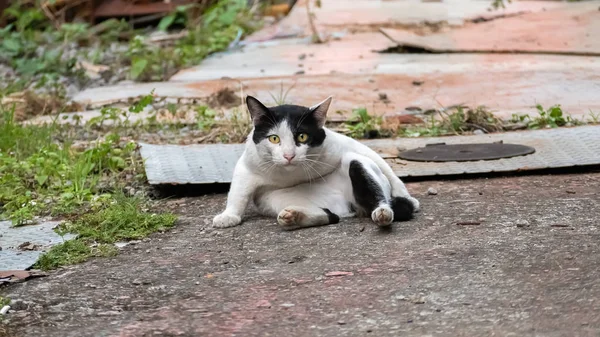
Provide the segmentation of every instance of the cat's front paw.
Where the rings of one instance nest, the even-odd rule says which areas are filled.
[[[290,208],[284,208],[278,215],[277,220],[280,225],[287,229],[292,229],[299,225],[300,222],[304,215],[303,213],[297,210]]]
[[[220,214],[214,217],[213,222],[213,227],[218,228],[222,228],[233,227],[239,225],[241,222],[241,217],[233,214],[223,213]]]
[[[394,213],[393,211],[389,206],[385,205],[386,206],[382,206],[378,207],[372,212],[371,217],[374,222],[379,226],[381,226],[381,227],[390,225],[392,222],[394,217]]]

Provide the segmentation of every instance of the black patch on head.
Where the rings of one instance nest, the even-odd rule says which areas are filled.
[[[323,211],[327,214],[328,218],[328,223],[331,224],[335,224],[339,223],[340,219],[339,216],[333,213],[328,209],[326,208],[322,208]]]
[[[292,131],[297,147],[301,144],[297,139],[299,134],[304,133],[308,135],[308,139],[306,143],[309,147],[316,147],[321,146],[326,136],[322,124],[313,111],[305,107],[294,105],[284,105],[268,108],[263,105],[254,98],[249,96],[247,99],[247,103],[252,116],[255,129],[253,136],[254,143],[258,143],[268,137],[271,129],[285,120]]]
[[[391,207],[394,213],[394,217],[393,221],[407,221],[413,219],[414,210],[414,206],[407,198],[401,197],[395,197],[391,202]]]
[[[349,173],[353,189],[353,194],[358,205],[358,207],[368,213],[370,213],[382,203],[386,201],[384,193],[381,187],[365,169],[359,161],[355,160],[350,162]]]

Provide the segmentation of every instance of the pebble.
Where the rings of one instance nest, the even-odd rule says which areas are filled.
[[[431,187],[427,190],[427,194],[430,195],[437,195],[438,193],[437,189],[436,189],[432,187]]]
[[[473,132],[474,135],[484,135],[485,133],[485,132],[479,129],[475,130]]]
[[[524,219],[520,219],[515,222],[517,227],[529,227],[530,225],[529,221],[528,221]]]
[[[0,315],[6,315],[11,307],[8,305],[6,305],[1,308],[3,309],[0,309]]]
[[[284,303],[279,306],[289,308],[291,307],[294,307],[295,305],[296,304],[288,303]]]

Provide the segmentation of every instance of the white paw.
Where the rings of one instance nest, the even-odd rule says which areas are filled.
[[[277,220],[280,225],[286,227],[292,227],[297,226],[304,215],[304,214],[299,211],[295,210],[291,208],[284,208],[278,215]]]
[[[214,217],[213,222],[213,227],[218,228],[224,228],[236,226],[240,224],[241,222],[241,217],[233,214],[222,213]]]
[[[381,206],[377,208],[372,212],[371,217],[374,222],[379,226],[387,226],[391,224],[393,220],[394,216],[393,210],[388,206],[386,204],[385,206]]]
[[[412,197],[408,197],[408,199],[412,204],[414,208],[414,213],[419,212],[420,208],[420,204],[418,200],[416,198]]]

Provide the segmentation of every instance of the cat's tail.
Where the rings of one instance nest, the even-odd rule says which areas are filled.
[[[394,213],[394,217],[393,221],[407,221],[412,219],[415,212],[414,206],[412,202],[406,198],[402,197],[394,197],[391,202],[390,205]]]

